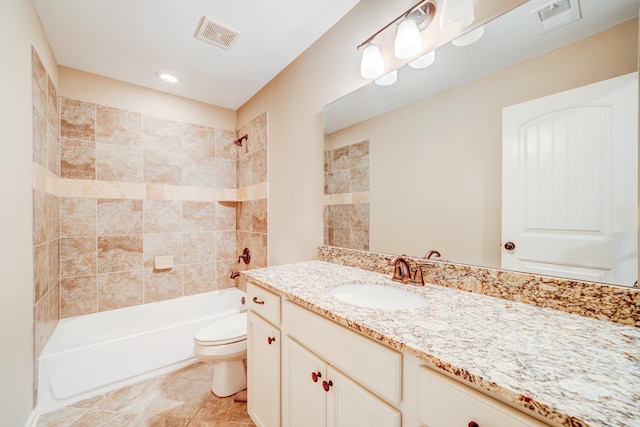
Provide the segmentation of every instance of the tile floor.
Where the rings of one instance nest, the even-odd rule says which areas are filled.
[[[174,372],[157,377],[94,397],[40,416],[36,427],[96,427],[100,426],[119,427],[243,427],[256,426],[248,416],[245,402],[235,402],[233,396],[226,398],[219,398],[211,392],[212,365],[198,362]]]

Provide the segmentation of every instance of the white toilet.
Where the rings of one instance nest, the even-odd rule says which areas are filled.
[[[194,352],[197,359],[214,365],[213,371],[212,392],[219,397],[229,396],[246,389],[246,375],[245,364],[247,349],[247,313],[243,312],[220,319],[194,332]]]

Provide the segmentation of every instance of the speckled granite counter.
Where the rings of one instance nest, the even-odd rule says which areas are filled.
[[[381,274],[319,261],[311,261],[242,272],[248,279],[309,309],[400,351],[412,354],[527,411],[531,411],[565,426],[640,426],[640,328],[591,319],[554,310],[432,285],[422,287],[400,284]],[[332,296],[329,289],[348,283],[374,283],[401,288],[421,295],[429,301],[427,305],[418,309],[392,311],[364,308],[345,303]]]

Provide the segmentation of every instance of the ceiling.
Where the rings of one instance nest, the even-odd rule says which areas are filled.
[[[227,0],[192,0],[186,1],[164,0],[32,0],[58,64],[118,80],[235,110],[241,106],[347,13],[360,0]],[[241,34],[228,51],[194,37],[203,15]],[[158,79],[158,73],[170,73],[181,79],[175,84],[164,83]]]

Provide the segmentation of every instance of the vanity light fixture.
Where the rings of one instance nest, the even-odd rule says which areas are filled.
[[[397,76],[398,72],[397,69],[396,69],[385,75],[375,80],[374,81],[375,84],[383,87],[390,86],[397,82]]]
[[[456,46],[461,47],[468,46],[476,42],[483,36],[484,32],[484,25],[483,25],[453,40],[451,43]]]
[[[433,50],[412,61],[408,63],[409,67],[416,69],[422,69],[427,67],[431,65],[435,62],[435,50]]]
[[[475,17],[472,0],[444,0],[441,11],[440,20],[440,28],[442,32],[451,35],[460,34],[463,30],[471,25]]]
[[[159,79],[167,83],[176,83],[179,81],[178,78],[171,74],[165,73],[161,73],[159,74],[158,75]]]
[[[365,78],[374,78],[383,74],[385,66],[379,48],[372,42],[377,36],[394,24],[398,24],[398,28],[394,45],[394,50],[396,57],[403,59],[412,57],[418,54],[422,48],[422,39],[420,33],[423,30],[431,23],[435,14],[435,5],[429,0],[422,0],[390,22],[359,45],[358,44],[357,49],[364,47],[361,63],[361,76]]]

